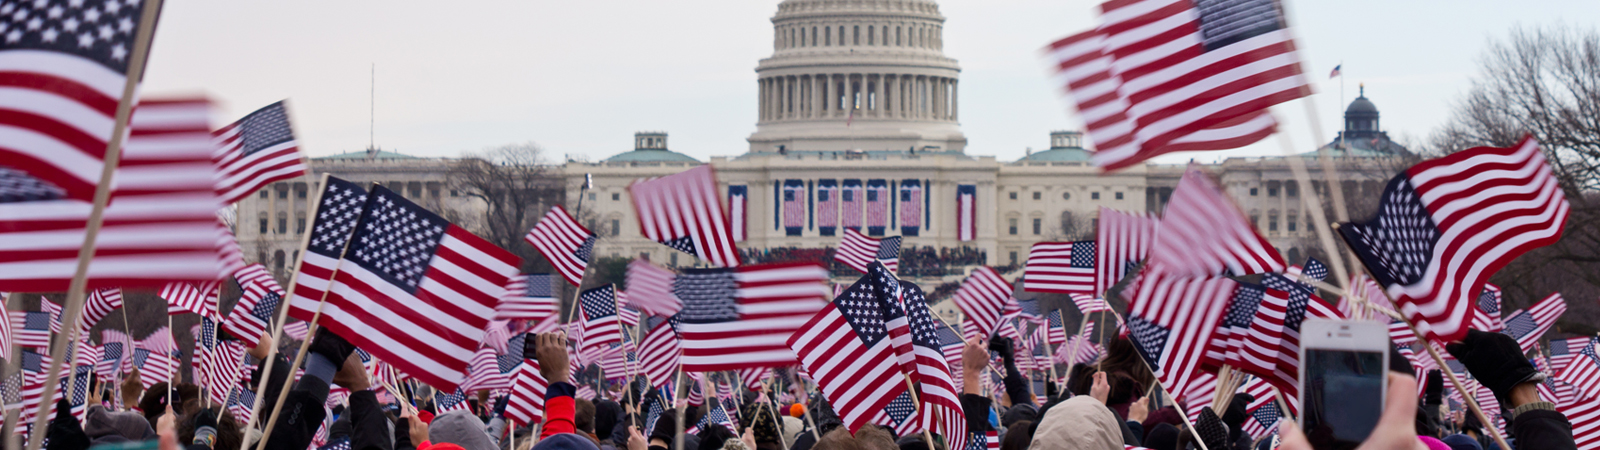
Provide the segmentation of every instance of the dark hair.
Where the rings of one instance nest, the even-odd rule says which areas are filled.
[[[1008,428],[1000,443],[1000,450],[1028,450],[1034,433],[1034,422],[1029,420],[1022,420],[1014,423]]]
[[[1119,394],[1133,396],[1121,402],[1107,400],[1110,404],[1125,403],[1142,395],[1145,389],[1154,384],[1155,378],[1132,342],[1128,338],[1119,337],[1109,341],[1105,359],[1101,363],[1102,370],[1113,376],[1108,378],[1118,378],[1125,377],[1130,383],[1122,386],[1138,393],[1118,392],[1117,382],[1108,379],[1108,383],[1112,384],[1111,398],[1120,398]]]
[[[139,408],[153,429],[157,429],[157,421],[166,411],[168,388],[167,382],[157,382],[145,391],[138,403]],[[199,409],[199,388],[193,384],[180,382],[173,389],[179,401],[173,408],[175,413],[181,416]]]
[[[1093,382],[1094,367],[1082,363],[1073,365],[1068,376],[1068,391],[1076,396],[1089,395]]]
[[[238,448],[242,442],[243,436],[242,424],[233,418],[232,414],[224,409],[218,420],[216,439],[212,448],[219,449]],[[199,410],[180,416],[176,421],[175,426],[179,442],[185,446],[193,441],[195,432],[194,419]],[[213,407],[213,412],[223,408]]]
[[[575,402],[574,426],[579,430],[592,434],[594,433],[594,428],[596,409],[595,405],[590,400],[586,399],[578,398]]]

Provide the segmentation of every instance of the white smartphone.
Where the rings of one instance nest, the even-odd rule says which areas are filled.
[[[1391,346],[1386,325],[1378,322],[1307,318],[1302,324],[1300,335],[1300,426],[1316,450],[1355,449],[1370,435],[1382,414],[1387,388],[1387,370]]]

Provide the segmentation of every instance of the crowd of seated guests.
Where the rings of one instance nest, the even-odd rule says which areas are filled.
[[[982,265],[987,261],[987,253],[983,250],[971,247],[943,248],[936,249],[930,246],[902,248],[898,264],[898,271],[901,277],[934,277],[963,274],[973,266]],[[843,277],[860,276],[855,270],[833,260],[835,249],[831,247],[816,248],[777,247],[762,249],[743,249],[743,260],[752,263],[788,262],[797,261],[826,261],[832,275]]]

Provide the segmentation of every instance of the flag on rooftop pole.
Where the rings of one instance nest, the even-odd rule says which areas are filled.
[[[596,235],[583,226],[560,205],[555,205],[529,232],[524,239],[539,251],[545,258],[568,283],[575,287],[580,286],[588,264],[593,256],[593,251]]]
[[[1077,241],[1075,242],[1041,242],[1033,244],[1029,252],[1024,268],[1023,287],[1024,291],[1092,295],[1096,295],[1103,291],[1096,290],[1096,241]]]
[[[751,367],[782,366],[795,364],[797,357],[786,341],[828,303],[827,270],[817,263],[777,263],[733,268],[705,269],[689,269],[678,275],[674,283],[674,294],[683,301],[683,308],[675,318],[682,347],[681,364],[684,371],[723,371]]]
[[[214,159],[217,172],[216,188],[223,204],[234,203],[275,181],[297,178],[308,172],[293,132],[284,101],[279,101],[257,110],[215,132],[217,147]]]
[[[642,233],[646,238],[698,257],[715,267],[735,267],[740,265],[740,256],[733,243],[731,228],[722,205],[714,172],[710,165],[704,165],[669,176],[636,181],[628,187]]]
[[[869,237],[854,229],[846,228],[841,238],[839,246],[834,255],[834,260],[863,273],[867,273],[869,265],[873,262],[880,262],[892,272],[897,270],[902,238],[898,236],[877,239]]]
[[[322,312],[319,324],[420,381],[446,391],[464,381],[467,368],[511,276],[517,274],[518,258],[419,206],[387,188],[374,186],[363,207],[328,208],[329,215],[341,208],[348,212],[323,228],[321,210],[298,279],[311,297],[320,295],[326,285],[325,305],[316,304],[308,297],[300,308],[302,292],[297,286],[291,315],[302,320],[312,320],[318,307]],[[355,190],[342,187],[328,207],[356,199]],[[317,279],[315,286],[307,283],[310,274],[333,274],[332,280]],[[346,220],[351,231],[347,238],[340,233]],[[329,179],[329,189],[335,188],[334,178]]]
[[[1156,270],[1186,277],[1205,277],[1226,274],[1237,276],[1282,271],[1286,268],[1285,262],[1275,249],[1242,214],[1231,199],[1196,164],[1190,164],[1174,191],[1151,248],[1147,264]]]
[[[1477,295],[1490,276],[1526,251],[1558,241],[1570,207],[1536,140],[1529,136],[1511,148],[1477,147],[1419,163],[1393,178],[1383,193],[1376,218],[1364,223],[1347,223],[1337,230],[1380,285],[1394,298],[1400,312],[1428,338],[1447,342],[1459,340],[1466,334]]]
[[[1311,94],[1307,80],[1302,75],[1290,33],[1278,7],[1268,2],[1237,2],[1200,7],[1184,0],[1133,0],[1102,3],[1099,27],[1051,43],[1044,53],[1084,119],[1087,131],[1097,148],[1093,161],[1110,171],[1129,166],[1172,151],[1236,149],[1264,138],[1275,130],[1276,123],[1265,110],[1270,106]]]
[[[1521,348],[1525,353],[1534,349],[1541,338],[1567,310],[1567,305],[1558,291],[1525,310],[1519,310],[1506,317],[1504,323],[1504,328],[1501,332],[1510,336],[1517,340]]]

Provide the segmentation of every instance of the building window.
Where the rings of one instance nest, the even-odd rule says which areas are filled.
[[[307,191],[302,189],[303,190],[296,190],[296,197],[302,199],[306,198],[307,196]]]
[[[1032,193],[1032,196],[1033,200],[1041,200],[1042,198],[1042,192],[1036,191]]]
[[[285,265],[285,254],[283,250],[279,250],[274,253],[274,263],[275,269],[280,271],[284,269]]]
[[[278,193],[278,198],[281,199],[287,199],[288,197],[288,190],[286,189],[284,190],[279,190]]]
[[[1124,193],[1122,192],[1116,192],[1113,197],[1117,200],[1123,200],[1124,198]]]
[[[264,199],[265,199],[269,198],[269,194],[267,190],[263,190],[259,191],[259,198]]]
[[[589,193],[588,196],[588,200],[593,201],[597,200],[596,199],[596,195],[598,194],[593,193]]]
[[[296,218],[296,234],[304,234],[306,227],[306,218]]]
[[[1258,188],[1253,187],[1249,189],[1249,195],[1252,196],[1257,196],[1258,194]]]
[[[611,197],[612,201],[619,201],[620,199],[620,193],[613,193]]]
[[[1251,215],[1250,219],[1252,226],[1258,229],[1260,228],[1260,217],[1257,215]]]
[[[459,195],[459,191],[454,189],[453,189],[449,191],[450,193],[450,197],[458,197]]]
[[[876,35],[873,26],[868,26],[867,31],[868,29],[868,45],[875,45],[875,37]]]
[[[1017,264],[1018,252],[1014,251],[1009,251],[1009,264],[1013,265]]]
[[[430,189],[429,194],[429,196],[435,199],[439,198],[440,196],[440,190],[438,189]]]
[[[675,267],[678,265],[678,253],[674,252],[669,253],[669,265]]]
[[[1268,230],[1274,232],[1278,231],[1278,216],[1274,215],[1269,215],[1269,219]]]
[[[277,232],[280,234],[287,234],[287,225],[288,221],[287,218],[280,217],[278,220]]]
[[[259,220],[259,233],[264,234],[268,233],[269,229],[269,220],[264,218]]]
[[[1098,192],[1092,192],[1091,195],[1091,200],[1099,200],[1100,198],[1100,193]]]
[[[1092,219],[1091,220],[1091,229],[1098,230],[1098,218],[1094,218]]]
[[[1032,221],[1032,231],[1033,235],[1040,235],[1041,233],[1042,219],[1038,218],[1034,218]]]
[[[1014,218],[1010,218],[1008,223],[1009,225],[1009,235],[1018,235],[1018,219]]]
[[[1018,196],[1016,192],[1010,192],[1009,195],[1009,199],[1012,200],[1017,200]]]
[[[860,45],[860,39],[861,35],[859,26],[853,26],[853,38],[852,45]]]
[[[1070,192],[1063,192],[1062,196],[1063,200],[1070,200],[1071,198]]]
[[[1271,197],[1276,197],[1278,194],[1278,189],[1276,188],[1268,188],[1268,196]]]
[[[1298,194],[1298,189],[1297,184],[1291,182],[1285,186],[1285,195],[1291,197],[1296,197]]]
[[[895,46],[903,46],[903,41],[902,37],[903,33],[903,30],[901,26],[897,26],[895,29]]]
[[[611,228],[611,236],[618,236],[620,233],[620,220],[616,219],[612,219],[610,224]]]
[[[1286,217],[1286,227],[1287,231],[1292,232],[1297,232],[1297,222],[1292,215]]]

